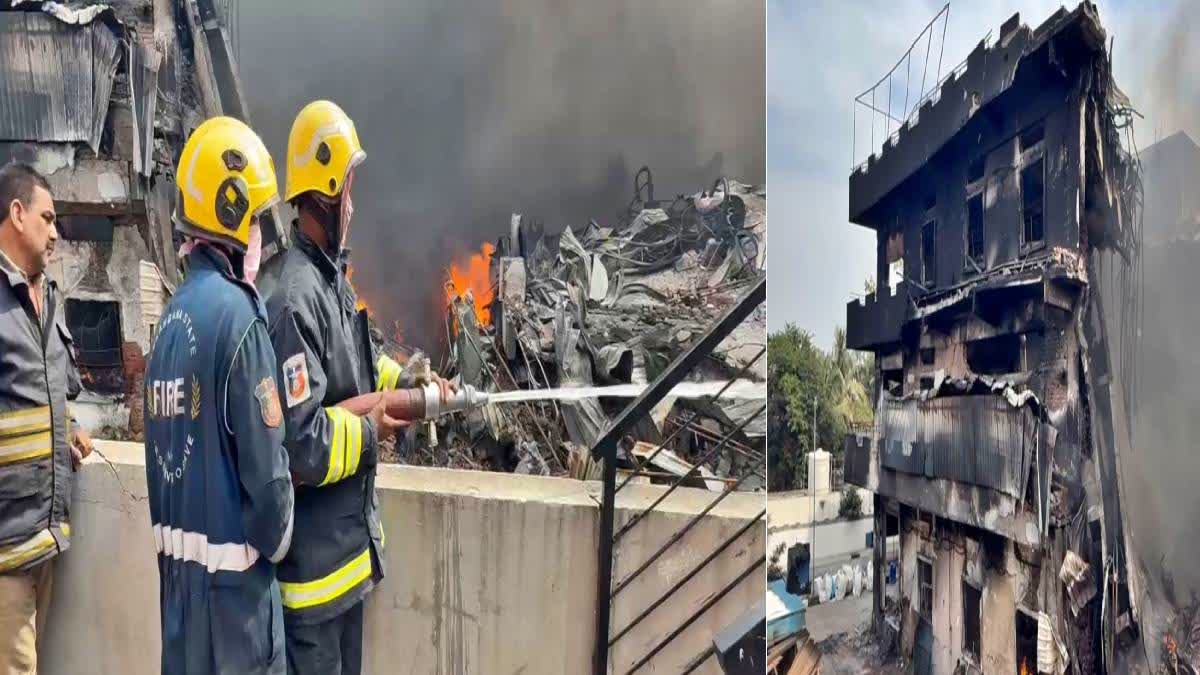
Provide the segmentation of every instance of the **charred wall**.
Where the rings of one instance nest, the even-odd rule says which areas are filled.
[[[1050,634],[1056,651],[1072,654],[1085,671],[1122,672],[1142,664],[1138,622],[1147,617],[1135,568],[1128,564],[1137,536],[1123,512],[1130,498],[1121,471],[1131,456],[1131,410],[1138,410],[1135,361],[1140,238],[1140,171],[1117,133],[1130,117],[1128,102],[1116,87],[1094,6],[1085,2],[1072,12],[1061,10],[1032,32],[1015,16],[1005,23],[995,46],[980,45],[942,87],[942,99],[922,107],[919,117],[851,176],[851,219],[876,230],[879,291],[907,299],[907,311],[888,342],[857,341],[876,350],[879,378],[875,447],[849,443],[856,455],[871,454],[866,485],[910,515],[901,592],[901,645],[915,660],[930,659],[935,672],[949,672],[965,661],[986,672],[1030,671],[1038,634]],[[976,578],[990,625],[982,631],[979,653],[969,656],[957,622],[932,616],[932,611],[962,612],[968,541],[992,551]],[[1110,593],[1103,608],[1086,593],[1103,587]],[[1063,599],[1068,590],[1077,604],[1068,610]],[[946,96],[961,89],[964,99]]]
[[[152,328],[178,274],[170,222],[170,188],[175,159],[187,133],[203,117],[194,107],[198,77],[191,69],[191,55],[175,31],[175,14],[184,12],[184,1],[116,0],[110,3],[24,3],[14,8],[0,2],[0,70],[4,99],[0,125],[0,161],[27,161],[47,177],[59,217],[59,239],[49,272],[64,294],[64,319],[72,333],[85,392],[73,408],[83,424],[95,433],[122,437],[138,428],[144,358],[152,343]]]
[[[1074,248],[1079,247],[1079,226],[1076,196],[1079,185],[1079,95],[1063,78],[1038,72],[1018,79],[1011,88],[967,124],[961,132],[902,185],[871,209],[872,225],[878,228],[876,279],[889,280],[889,264],[902,256],[905,276],[931,289],[945,289],[978,276],[980,271],[967,262],[969,199],[981,194],[984,241],[983,255],[978,264],[984,271],[1047,251],[1048,247],[1060,246]],[[1023,240],[1020,170],[1040,159],[1044,160],[1044,236],[1041,242]],[[931,264],[935,272],[928,276],[922,249],[922,227],[935,222],[936,244]]]

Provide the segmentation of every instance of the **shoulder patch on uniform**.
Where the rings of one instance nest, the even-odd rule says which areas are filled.
[[[285,386],[286,402],[289,409],[311,398],[309,376],[305,354],[301,352],[293,355],[284,361],[282,369],[285,380]]]
[[[278,428],[282,422],[282,410],[275,381],[272,377],[265,377],[257,386],[255,390],[255,396],[259,403],[261,416],[267,427]]]

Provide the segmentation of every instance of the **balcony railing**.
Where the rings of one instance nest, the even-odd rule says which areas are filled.
[[[846,333],[847,346],[852,349],[861,350],[873,350],[879,347],[899,342],[901,338],[901,328],[910,315],[912,306],[909,299],[916,289],[906,282],[902,282],[897,285],[894,295],[888,287],[880,288],[876,293],[861,300],[854,300],[847,304]]]

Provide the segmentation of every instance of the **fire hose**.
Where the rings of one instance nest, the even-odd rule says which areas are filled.
[[[488,393],[477,389],[471,385],[460,385],[457,391],[452,392],[443,403],[439,387],[436,383],[430,383],[420,387],[401,389],[365,394],[345,400],[337,405],[355,415],[362,416],[369,413],[382,399],[388,416],[406,421],[431,420],[443,414],[477,408],[486,405],[490,399]]]

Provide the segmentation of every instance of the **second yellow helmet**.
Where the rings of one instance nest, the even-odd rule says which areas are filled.
[[[334,199],[340,195],[350,170],[365,159],[366,155],[361,146],[353,122],[340,107],[330,101],[320,100],[309,104],[302,109],[293,123],[288,139],[285,198],[288,202],[306,192],[313,191]]]

